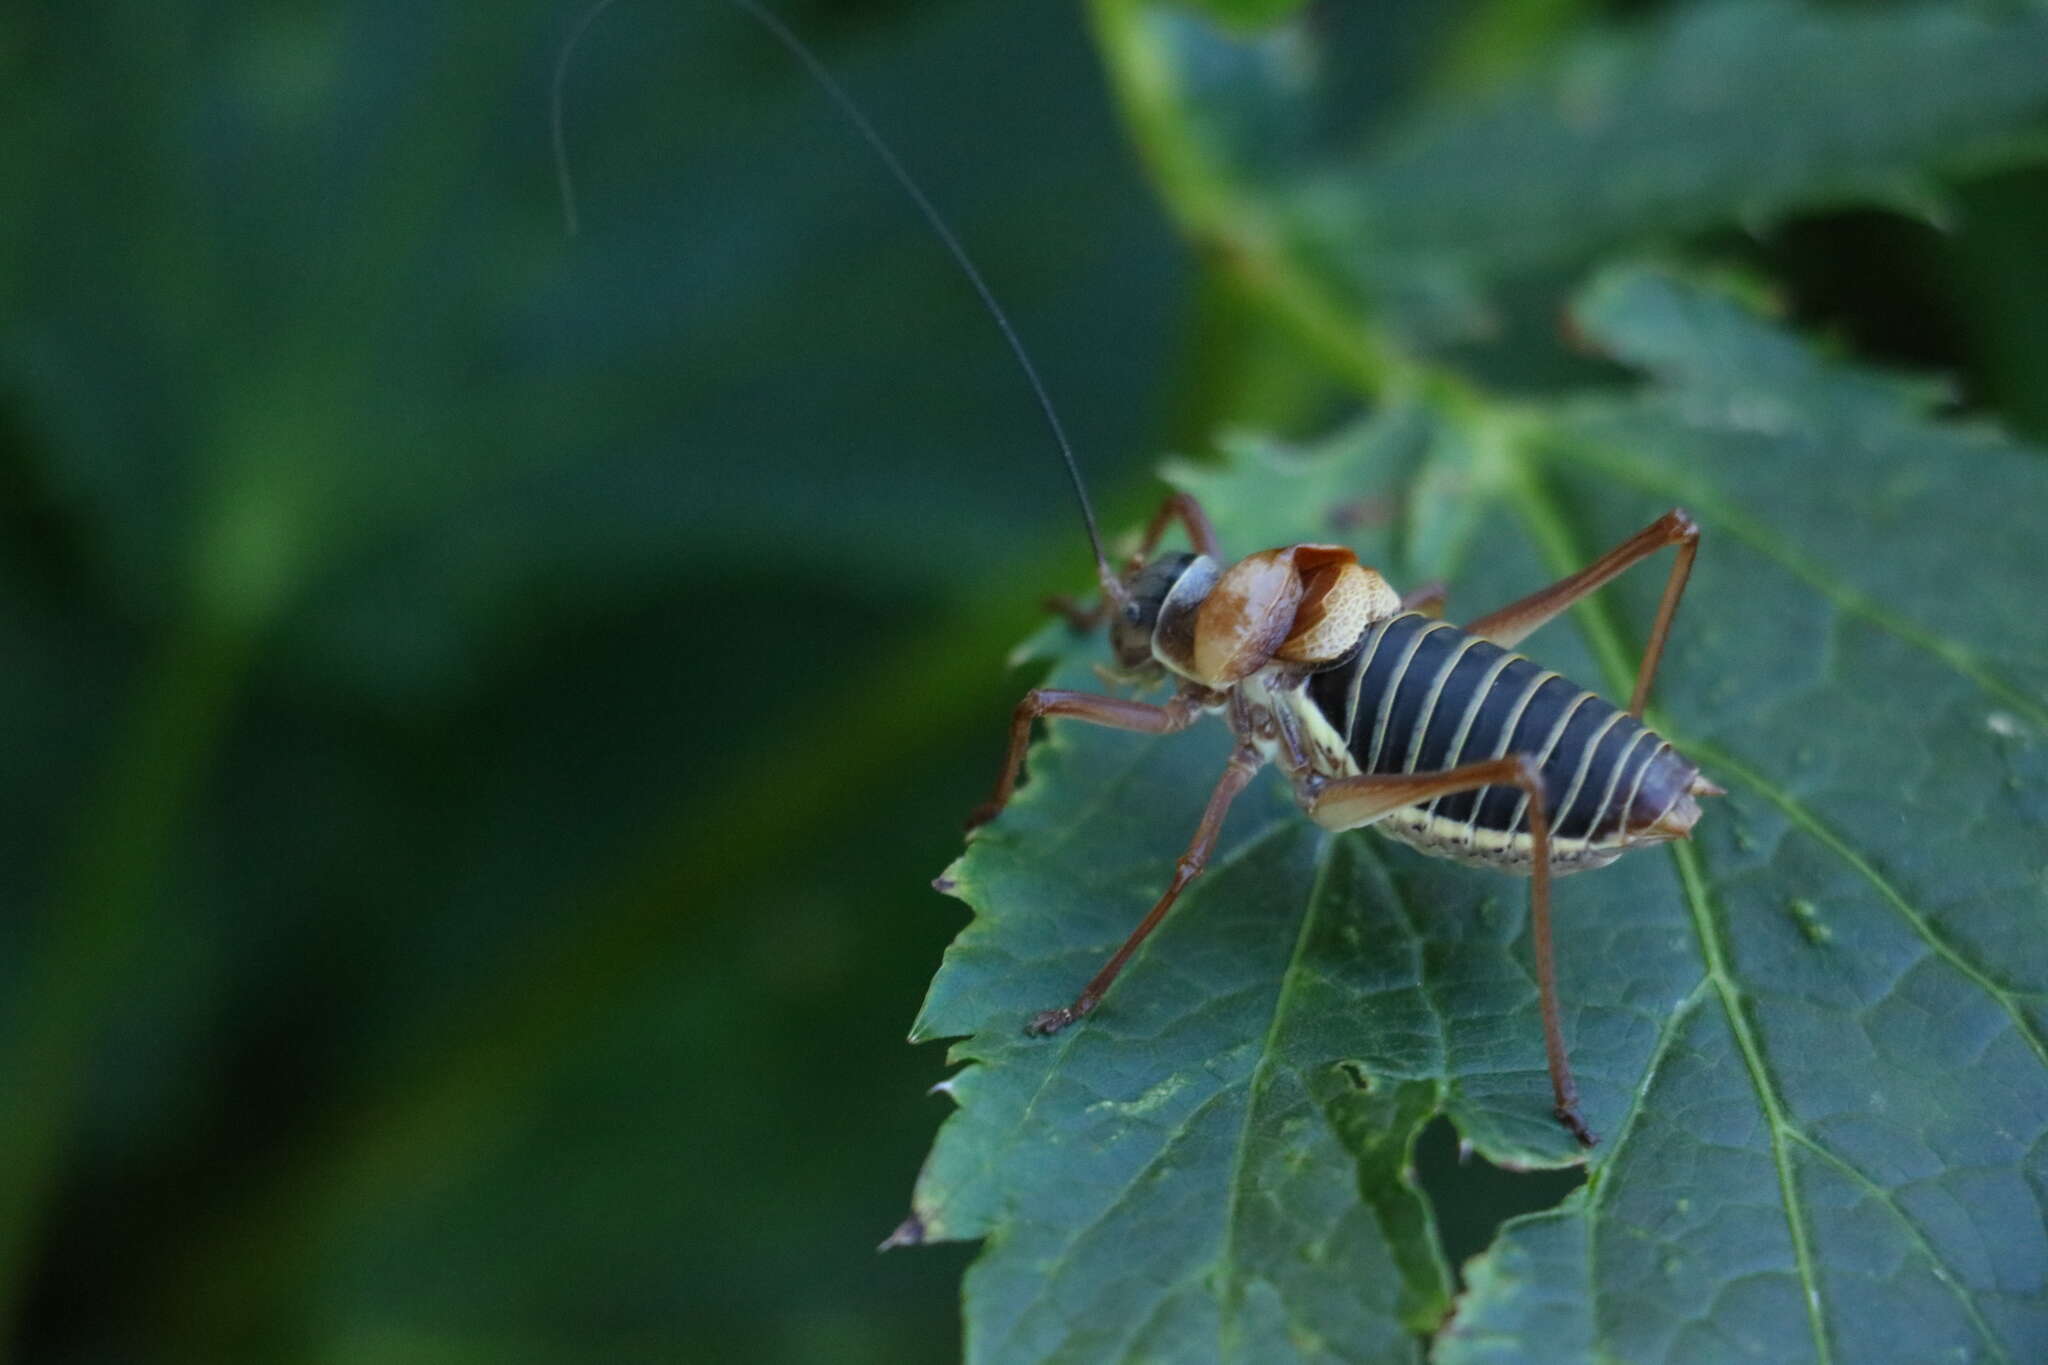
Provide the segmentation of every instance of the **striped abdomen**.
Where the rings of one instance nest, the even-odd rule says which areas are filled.
[[[1374,625],[1351,656],[1309,679],[1308,697],[1340,737],[1361,773],[1428,773],[1519,752],[1539,759],[1554,835],[1553,862],[1559,869],[1604,864],[1633,842],[1664,837],[1652,828],[1688,791],[1698,771],[1653,731],[1600,697],[1532,661],[1450,624],[1409,612]],[[1493,786],[1404,809],[1386,821],[1387,832],[1435,853],[1501,866],[1526,866],[1530,856],[1525,795],[1513,786]]]

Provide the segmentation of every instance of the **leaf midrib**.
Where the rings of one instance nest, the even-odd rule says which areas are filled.
[[[1740,1005],[1741,989],[1727,968],[1725,949],[1698,853],[1688,844],[1674,843],[1670,852],[1706,962],[1706,978],[1719,996],[1772,1133],[1772,1149],[1817,1352],[1824,1365],[1830,1360],[1817,1280],[1785,1143],[1798,1143],[1865,1189],[1898,1219],[1939,1280],[1958,1301],[1985,1346],[2001,1361],[2011,1357],[1951,1268],[1934,1249],[1917,1223],[1868,1175],[1785,1116],[1753,1025]],[[1866,881],[1900,914],[1931,951],[1980,988],[2005,1011],[2031,1049],[2048,1065],[2048,1050],[2008,992],[1944,940],[1921,913],[1867,859],[1788,794],[1711,745],[1686,740],[1660,719],[1658,729],[1691,753],[1711,756],[1712,764],[1780,808],[1787,818]],[[1550,499],[1539,487],[1533,470],[1525,466],[1510,487],[1541,551],[1564,573],[1591,559],[1573,541]],[[1612,687],[1623,690],[1634,684],[1624,665],[1619,631],[1606,604],[1595,597],[1572,615]],[[1963,668],[1944,650],[1928,649],[1973,683],[2002,695],[2003,684]],[[1929,646],[1874,610],[1865,618],[1911,644]],[[1828,597],[1825,576],[1780,558],[1782,564]],[[1659,1057],[1685,1011],[1677,1011],[1654,1050]],[[1650,477],[1637,485],[1653,492],[1673,492]],[[1770,554],[1768,546],[1743,535],[1758,552]],[[1598,1224],[1589,1218],[1589,1256]],[[1713,512],[1718,527],[1725,505],[1716,505]],[[1616,1144],[1627,1139],[1626,1125]]]
[[[1817,1358],[1824,1365],[1832,1360],[1821,1302],[1819,1282],[1797,1185],[1787,1149],[1793,1130],[1773,1081],[1754,1026],[1742,1006],[1740,990],[1727,964],[1726,947],[1697,852],[1685,843],[1673,843],[1670,851],[1708,970],[1770,1128],[1772,1154]]]
[[[1696,853],[1684,842],[1673,842],[1669,853],[1704,961],[1707,976],[1715,988],[1770,1131],[1772,1155],[1814,1349],[1820,1365],[1831,1365],[1832,1359],[1821,1304],[1819,1283],[1786,1144],[1789,1136],[1782,1102],[1770,1077],[1761,1046],[1740,1003],[1740,990],[1731,974]],[[1575,544],[1561,516],[1540,486],[1529,458],[1524,454],[1507,495],[1523,519],[1535,544],[1561,576],[1592,560],[1592,556]],[[1611,687],[1619,691],[1631,686],[1618,631],[1603,601],[1596,596],[1581,603],[1571,615]],[[1667,1021],[1666,1032],[1677,1025]]]
[[[2048,1044],[2019,1007],[2017,993],[2004,986],[1952,944],[1933,925],[1930,919],[1878,870],[1874,864],[1797,799],[1731,755],[1708,742],[1682,738],[1666,734],[1691,753],[1707,758],[1716,772],[1727,775],[1777,807],[1788,820],[1864,879],[1905,921],[1934,954],[1983,991],[2010,1017],[2014,1028],[2044,1066],[2048,1068]]]
[[[1985,991],[2008,1013],[2023,1038],[2040,1053],[2040,1042],[2011,997],[1940,940],[1916,910],[1865,859],[1797,803],[1766,780],[1707,745],[1687,742],[1689,752],[1711,756],[1716,772],[1725,772],[1775,804],[1801,829],[1867,879],[1886,901],[1892,904],[1936,954]],[[2001,1361],[2011,1358],[1950,1265],[1936,1251],[1920,1226],[1884,1187],[1796,1123],[1784,1119],[1780,1125],[1785,1136],[1849,1178],[1894,1216],[1927,1260],[1935,1276],[1957,1300],[1987,1348]]]
[[[1750,547],[1809,584],[1838,609],[1861,618],[1903,642],[1928,652],[1962,678],[2048,727],[2048,710],[1975,664],[1973,651],[1878,610],[1867,598],[1837,584],[1754,522],[1704,490],[1670,479],[1660,469],[1601,444],[1583,450],[1638,489],[1664,496],[1682,496],[1710,510],[1717,530],[1725,526]],[[1930,919],[1879,871],[1874,860],[1854,847],[1793,796],[1715,744],[1683,737],[1660,719],[1659,730],[1692,752],[1710,756],[1715,767],[1755,790],[1877,891],[1903,918],[1929,949],[1990,996],[2012,1020],[2017,1031],[2044,1066],[2048,1066],[2048,1040],[2026,1017],[2013,992],[1941,935]],[[1611,621],[1597,606],[1591,609],[1608,639],[1594,641],[1606,672],[1614,672],[1603,644],[1619,655]]]

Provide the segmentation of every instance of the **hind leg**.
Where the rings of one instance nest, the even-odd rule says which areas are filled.
[[[1509,605],[1467,624],[1465,629],[1510,649],[1559,613],[1665,546],[1676,545],[1677,552],[1640,666],[1629,710],[1639,720],[1697,552],[1700,528],[1683,509],[1674,509],[1582,570]]]
[[[1328,829],[1346,829],[1364,825],[1402,807],[1424,803],[1436,798],[1495,785],[1517,787],[1527,796],[1527,822],[1531,843],[1531,931],[1547,1064],[1553,1088],[1554,1116],[1581,1145],[1591,1148],[1598,1140],[1579,1114],[1579,1098],[1562,1037],[1557,996],[1550,916],[1550,825],[1545,786],[1538,763],[1524,754],[1466,764],[1438,773],[1367,775],[1332,780],[1312,786],[1303,793],[1311,817]]]

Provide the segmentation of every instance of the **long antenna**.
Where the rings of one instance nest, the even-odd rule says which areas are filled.
[[[997,326],[1026,377],[1058,447],[1078,503],[1105,593],[1112,598],[1121,598],[1120,582],[1109,563],[1073,449],[1047,390],[1018,333],[958,237],[854,99],[808,46],[777,16],[753,0],[727,0],[761,25],[797,60],[816,84],[829,96],[898,183],[967,278]],[[567,233],[577,233],[578,220],[563,131],[563,84],[572,52],[598,17],[611,7],[615,0],[598,0],[575,25],[558,58],[552,84],[551,133]]]

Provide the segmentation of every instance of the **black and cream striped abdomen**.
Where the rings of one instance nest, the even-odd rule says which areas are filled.
[[[1307,697],[1340,737],[1360,773],[1428,773],[1520,752],[1540,761],[1556,845],[1552,861],[1562,867],[1605,863],[1651,826],[1686,793],[1698,770],[1654,732],[1611,703],[1540,665],[1449,623],[1408,612],[1372,626],[1351,656],[1309,678]],[[1526,799],[1517,787],[1494,786],[1407,808],[1387,823],[1387,831],[1430,851],[1495,865],[1526,864],[1529,855]]]

